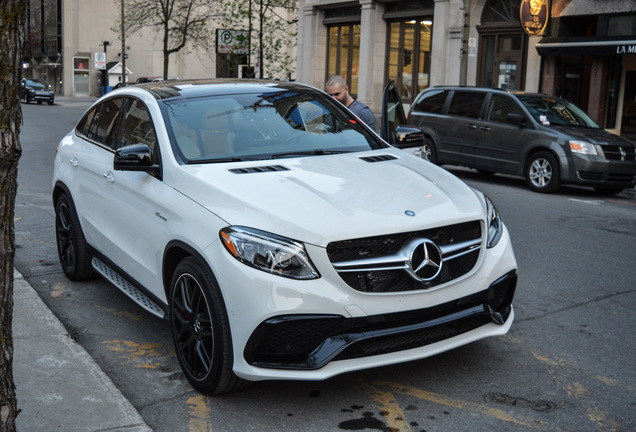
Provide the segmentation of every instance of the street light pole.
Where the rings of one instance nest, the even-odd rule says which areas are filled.
[[[263,79],[264,75],[263,74],[263,13],[264,15],[263,8],[263,0],[260,0],[259,29],[259,79]]]
[[[102,71],[102,80],[103,94],[107,93],[106,92],[107,86],[108,84],[107,79],[108,81],[108,76],[107,65]],[[107,60],[107,46],[109,46],[112,44],[108,41],[103,41],[104,55],[106,63],[108,63]]]
[[[122,78],[121,80],[122,86],[126,86],[126,80],[127,76],[126,71],[126,50],[125,21],[124,4],[124,0],[121,0],[121,40],[122,44],[121,46],[121,50],[122,62],[121,60],[122,68]]]

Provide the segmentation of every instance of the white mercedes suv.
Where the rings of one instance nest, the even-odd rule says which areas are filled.
[[[218,394],[243,388],[251,381],[270,379],[320,380],[350,371],[424,358],[486,337],[506,334],[514,319],[512,301],[517,279],[517,267],[508,232],[490,200],[441,168],[390,145],[326,93],[297,83],[205,80],[150,83],[112,91],[97,101],[58,145],[53,179],[57,245],[61,266],[72,281],[101,275],[155,316],[168,319],[178,359],[190,384],[203,393]],[[418,146],[418,133],[390,132],[390,136]]]

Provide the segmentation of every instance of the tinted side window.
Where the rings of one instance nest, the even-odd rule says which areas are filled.
[[[118,123],[117,121],[121,111],[121,107],[123,102],[122,98],[108,100],[102,103],[101,114],[97,128],[90,138],[101,144],[106,144],[108,137],[113,130],[113,126]],[[117,133],[116,129],[114,133]]]
[[[154,150],[156,143],[156,133],[149,111],[143,102],[137,99],[133,99],[128,108],[125,115],[122,137],[119,147],[135,144],[144,144]]]
[[[479,118],[481,108],[487,92],[463,91],[455,91],[449,107],[448,114],[472,118]]]
[[[511,113],[523,115],[523,112],[518,103],[510,97],[500,94],[493,94],[488,107],[487,116],[487,120],[498,122],[506,122],[507,115]]]
[[[427,92],[423,95],[421,100],[417,101],[413,109],[414,111],[418,111],[431,113],[436,114],[441,113],[443,107],[446,99],[449,92],[448,90],[435,90]]]
[[[99,107],[96,107],[86,114],[78,124],[76,129],[77,133],[84,136],[84,137],[88,137],[89,133],[90,127],[94,118]]]

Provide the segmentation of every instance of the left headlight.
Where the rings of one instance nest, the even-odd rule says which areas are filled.
[[[589,155],[597,155],[598,153],[596,147],[592,144],[587,142],[575,140],[570,140],[569,143],[571,151],[574,153]]]
[[[490,248],[496,246],[501,238],[503,231],[503,224],[501,220],[500,216],[497,210],[492,202],[488,197],[484,196],[485,197],[487,212],[488,235],[487,242],[487,247]]]
[[[244,264],[269,273],[289,278],[305,280],[319,278],[320,275],[310,260],[302,243],[266,232],[243,227],[226,227],[220,231],[220,238],[227,251],[235,258]]]

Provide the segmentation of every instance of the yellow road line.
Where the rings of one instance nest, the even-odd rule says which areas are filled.
[[[188,432],[201,432],[205,431],[212,432],[212,422],[209,409],[206,402],[206,396],[201,394],[191,397],[187,400],[189,417]]]

